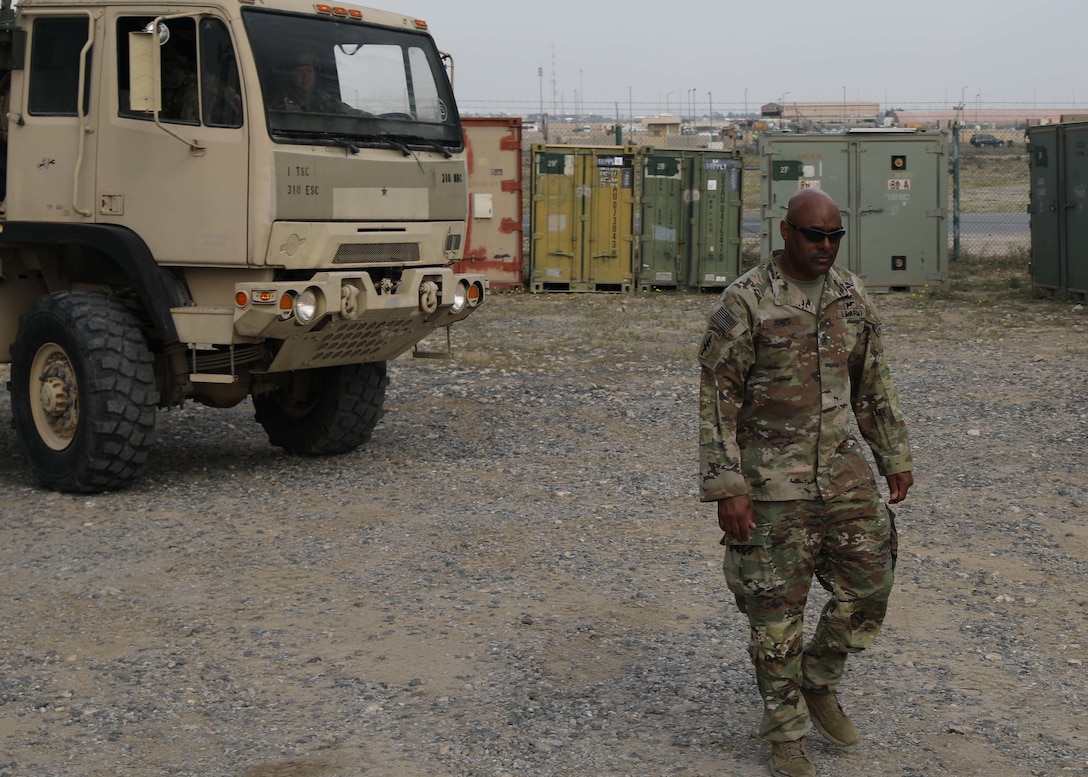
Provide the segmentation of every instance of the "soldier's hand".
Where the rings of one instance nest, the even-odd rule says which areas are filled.
[[[745,544],[750,540],[750,530],[756,527],[753,507],[751,499],[747,494],[718,500],[717,505],[717,513],[719,526],[727,535],[738,543]]]
[[[913,484],[913,480],[912,473],[908,471],[886,476],[887,483],[889,488],[889,504],[895,504],[901,502],[905,499],[909,489]]]

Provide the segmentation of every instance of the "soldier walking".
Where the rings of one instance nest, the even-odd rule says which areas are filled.
[[[902,502],[914,480],[906,427],[883,351],[879,318],[859,278],[834,264],[845,231],[836,202],[821,190],[808,189],[794,194],[780,227],[785,251],[741,277],[725,290],[713,308],[701,346],[700,443],[701,501],[716,502],[725,553],[723,568],[728,587],[750,624],[749,652],[764,705],[759,734],[771,743],[770,772],[778,777],[814,777],[815,770],[803,744],[811,723],[831,743],[844,747],[858,743],[859,732],[841,708],[836,693],[848,655],[870,647],[884,621],[898,546],[894,517],[880,493],[861,446],[850,430],[851,413],[889,488],[888,503]],[[813,576],[830,595],[810,641],[803,643],[802,619]]]

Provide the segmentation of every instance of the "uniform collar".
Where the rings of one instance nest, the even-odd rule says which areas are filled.
[[[768,276],[776,304],[792,306],[811,313],[816,313],[811,304],[806,294],[788,279],[779,268],[776,260],[772,259],[767,265]],[[851,286],[833,265],[827,272],[821,298],[821,309],[837,299],[851,296]]]

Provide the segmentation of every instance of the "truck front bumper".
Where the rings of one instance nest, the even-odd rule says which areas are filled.
[[[446,267],[405,268],[397,281],[382,280],[376,284],[367,271],[320,272],[305,280],[235,284],[234,332],[240,341],[266,340],[280,343],[269,370],[273,372],[304,369],[393,359],[436,330],[469,316],[483,301],[487,284],[482,274],[459,274]]]

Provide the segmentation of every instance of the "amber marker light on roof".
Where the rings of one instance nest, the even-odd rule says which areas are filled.
[[[332,14],[332,6],[325,4],[315,4],[315,9],[317,13],[326,14]]]
[[[349,9],[348,14],[350,18],[357,20],[362,20],[363,16],[361,11],[357,9]]]
[[[347,9],[343,7],[332,7],[332,13],[334,16],[345,17],[348,15]]]
[[[426,21],[419,19],[415,19],[414,24],[417,29],[423,30],[427,30],[428,26]]]

